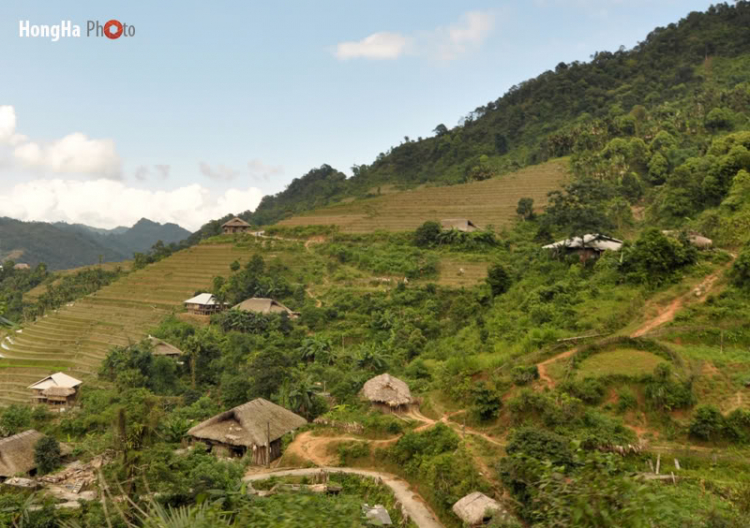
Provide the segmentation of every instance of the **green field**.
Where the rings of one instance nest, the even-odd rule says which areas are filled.
[[[578,371],[578,376],[582,378],[587,377],[597,377],[617,375],[635,377],[653,373],[654,369],[658,364],[667,362],[662,358],[649,352],[626,348],[622,348],[600,353],[588,358],[582,362]]]
[[[566,159],[561,159],[526,168],[514,173],[483,181],[459,185],[423,188],[393,193],[391,188],[382,196],[354,201],[320,209],[282,221],[279,225],[289,226],[312,225],[338,225],[343,232],[370,232],[378,230],[395,231],[413,230],[426,221],[447,218],[469,218],[480,227],[492,225],[498,228],[508,226],[517,219],[516,209],[519,198],[532,197],[537,208],[546,204],[548,192],[559,188],[568,176]]]

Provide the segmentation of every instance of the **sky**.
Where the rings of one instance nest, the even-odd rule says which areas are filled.
[[[467,0],[213,1],[78,1],[2,0],[0,12],[0,215],[30,221],[63,221],[107,228],[132,224],[143,217],[195,230],[208,220],[256,208],[263,195],[281,192],[292,180],[325,163],[349,174],[353,164],[367,164],[405,138],[429,137],[437,124],[454,127],[464,114],[501,96],[512,86],[555,67],[558,62],[587,61],[594,52],[634,46],[656,27],[678,21],[692,11],[705,10],[711,2],[695,0]],[[80,37],[32,36],[43,27],[69,23],[80,28]],[[106,38],[103,27],[110,19],[125,24],[121,38]],[[86,35],[89,24],[100,24],[102,36]]]

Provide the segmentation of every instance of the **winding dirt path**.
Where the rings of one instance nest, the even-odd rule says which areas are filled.
[[[552,390],[556,385],[555,381],[547,374],[547,366],[552,363],[572,356],[579,349],[573,348],[537,364],[538,371],[540,380],[544,383]]]
[[[323,467],[319,468],[311,468],[284,470],[248,475],[242,480],[250,482],[268,479],[273,476],[295,476],[314,475],[324,471],[328,473],[341,473],[357,475],[379,480],[393,491],[395,497],[401,504],[407,516],[421,528],[443,528],[443,524],[439,520],[419,494],[411,490],[409,484],[395,476],[387,473],[349,468]]]
[[[731,259],[725,266],[704,278],[698,285],[687,293],[674,299],[670,304],[658,311],[656,315],[647,320],[638,328],[629,335],[634,338],[643,336],[663,325],[674,320],[676,314],[684,305],[697,298],[699,302],[704,302],[709,292],[725,270],[737,259],[735,253],[729,253]],[[550,389],[554,388],[556,384],[552,378],[548,375],[547,366],[554,362],[568,358],[578,351],[577,347],[542,361],[537,364],[540,380]]]

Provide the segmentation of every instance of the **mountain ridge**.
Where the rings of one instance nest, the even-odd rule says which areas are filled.
[[[178,243],[189,237],[191,233],[176,224],[162,224],[143,218],[131,227],[119,227],[109,230],[78,224],[35,222],[26,222],[6,217],[0,217],[0,261],[14,256],[18,261],[34,265],[44,263],[52,270],[72,268],[96,263],[100,261],[109,262],[117,262],[129,259],[137,252],[147,252],[159,239],[166,244]]]

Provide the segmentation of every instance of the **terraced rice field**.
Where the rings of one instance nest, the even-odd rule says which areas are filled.
[[[35,381],[60,369],[82,379],[94,373],[112,345],[125,345],[139,340],[166,315],[182,307],[182,301],[192,296],[196,291],[208,288],[214,276],[229,274],[229,264],[235,260],[244,262],[253,254],[250,250],[237,248],[232,245],[201,245],[182,251],[169,258],[131,274],[89,296],[63,307],[3,339],[0,348],[0,405],[29,401],[30,393],[26,387]]]
[[[342,232],[371,232],[377,230],[396,231],[413,230],[426,221],[447,218],[468,218],[481,227],[492,225],[499,228],[512,222],[517,218],[516,209],[518,200],[523,197],[532,197],[537,207],[546,205],[548,192],[559,188],[568,176],[566,159],[559,159],[486,181],[451,186],[423,188],[395,193],[375,198],[358,200],[321,209],[285,220],[278,224],[287,226],[310,225],[339,225]]]
[[[89,269],[100,267],[108,271],[113,271],[119,267],[126,271],[130,269],[132,265],[132,261],[124,261],[122,262],[114,262],[104,263],[100,265],[93,265],[65,270],[55,271],[54,273],[60,277],[51,283],[54,285],[58,285],[64,275],[70,275]],[[40,296],[48,291],[48,284],[44,283],[37,286],[24,294],[24,298],[29,301],[34,301]]]

